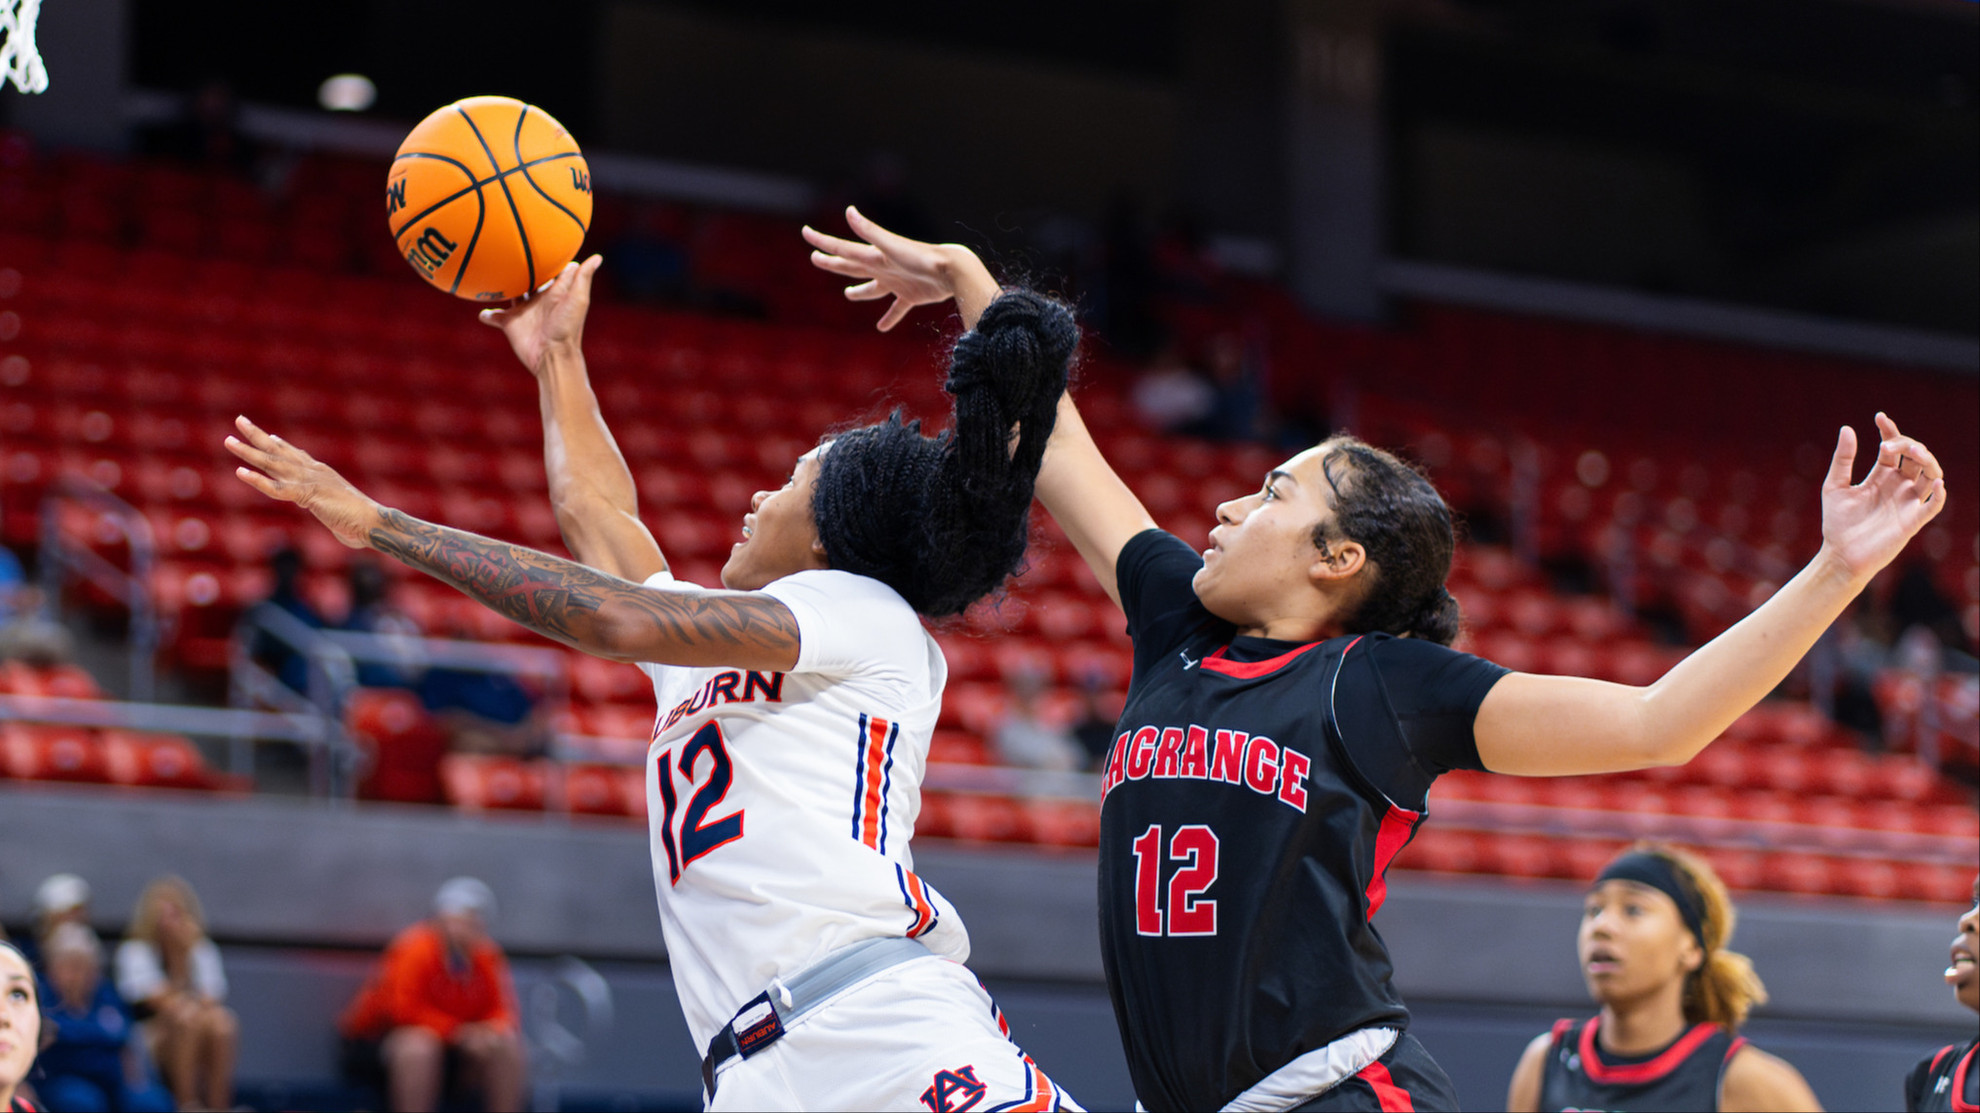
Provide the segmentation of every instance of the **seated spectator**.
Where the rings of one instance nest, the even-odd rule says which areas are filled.
[[[293,548],[285,547],[273,552],[269,558],[275,586],[265,602],[281,609],[312,629],[321,629],[327,624],[300,592],[300,578],[303,567],[302,555]],[[293,691],[306,694],[309,687],[309,670],[307,658],[289,645],[264,633],[257,638],[252,649],[253,658]]]
[[[149,1050],[180,1108],[230,1109],[238,1027],[234,1013],[224,1005],[228,987],[218,948],[207,935],[198,897],[184,880],[170,875],[151,882],[139,898],[127,938],[115,951],[116,988],[143,1020]]]
[[[1165,433],[1181,433],[1194,431],[1213,414],[1219,402],[1215,385],[1186,361],[1178,349],[1171,345],[1163,348],[1131,388],[1130,398],[1138,416],[1151,429]]]
[[[434,898],[434,916],[406,929],[390,943],[379,966],[341,1018],[346,1071],[357,1080],[383,1086],[389,1108],[402,1111],[434,1110],[445,1090],[475,1091],[488,1111],[521,1109],[523,1094],[524,1056],[512,982],[504,953],[486,932],[485,918],[494,912],[493,894],[483,882],[459,876],[443,884]]]
[[[493,754],[534,759],[547,754],[552,738],[547,713],[538,697],[513,675],[483,670],[429,667],[415,687],[422,703],[449,734],[449,748],[455,752]],[[443,636],[473,641],[471,632],[453,624],[442,630]]]
[[[340,629],[348,631],[391,636],[395,638],[419,638],[422,632],[418,624],[390,600],[391,584],[379,562],[367,555],[353,559],[348,574],[350,609]],[[368,687],[416,688],[422,661],[416,646],[396,643],[399,662],[359,659],[356,667],[358,684]]]
[[[39,992],[32,966],[26,955],[10,943],[0,940],[0,1111],[7,1113],[32,1113],[37,1108],[25,1082],[39,1051],[42,1023]]]
[[[0,661],[17,660],[34,667],[45,668],[73,661],[76,641],[70,631],[46,612],[41,591],[32,585],[21,584],[13,589],[10,596],[11,613],[7,604],[0,605]]]
[[[1071,734],[1083,752],[1086,769],[1096,771],[1103,768],[1113,745],[1118,717],[1106,704],[1105,678],[1096,671],[1082,678],[1079,690],[1081,699],[1080,718],[1072,725]]]
[[[157,1082],[133,1037],[136,1031],[132,1014],[113,986],[103,979],[103,948],[94,931],[81,923],[64,922],[42,940],[42,954],[46,983],[42,991],[47,1025],[54,1027],[54,1039],[38,1056],[43,1075],[37,1085],[46,1107],[59,1113],[105,1110],[114,1113],[160,1113],[173,1109],[171,1095]]]
[[[990,734],[1001,763],[1017,767],[1056,771],[1074,771],[1084,764],[1079,746],[1063,726],[1046,720],[1040,712],[1040,700],[1045,688],[1044,678],[1034,671],[1022,669],[1012,672],[1007,681],[1010,704]]]

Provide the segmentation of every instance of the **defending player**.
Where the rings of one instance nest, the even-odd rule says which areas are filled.
[[[1976,1066],[1976,1049],[1980,1049],[1980,1037],[1944,1048],[1916,1064],[1905,1080],[1905,1107],[1908,1113],[1980,1113],[1980,1066]],[[1943,974],[1961,1005],[1980,1013],[1980,972],[1976,972],[1976,957],[1980,957],[1980,876],[1976,877],[1973,891],[1974,905],[1958,919],[1958,934],[1951,945],[1950,962]]]
[[[653,677],[660,710],[646,768],[655,885],[672,968],[713,1109],[1076,1109],[1009,1039],[992,1001],[965,967],[969,939],[952,905],[914,874],[910,846],[925,759],[947,674],[943,656],[916,616],[953,615],[998,587],[1023,557],[1033,485],[1079,333],[1065,308],[1025,292],[999,298],[955,345],[948,386],[955,398],[956,432],[933,439],[895,418],[846,433],[802,455],[784,488],[755,494],[716,591],[677,582],[637,513],[632,479],[597,409],[579,344],[596,256],[520,307],[486,313],[539,380],[551,494],[567,544],[582,564],[416,520],[371,501],[327,467],[242,418],[227,446],[250,466],[238,474],[263,493],[302,504],[348,545],[375,548],[440,579],[529,628],[603,658],[640,663]]]
[[[1511,1113],[1581,1109],[1654,1109],[1682,1113],[1820,1110],[1820,1104],[1793,1066],[1752,1046],[1736,1032],[1753,1005],[1766,1002],[1765,990],[1745,956],[1727,950],[1737,915],[1722,882],[1703,860],[1666,846],[1640,843],[1604,866],[1585,898],[1576,949],[1591,996],[1602,1008],[1598,1017],[1582,1021],[1563,1019],[1528,1045],[1513,1075],[1506,1104]]]
[[[1449,1081],[1412,1038],[1374,917],[1386,896],[1385,870],[1422,821],[1432,780],[1453,767],[1535,776],[1610,772],[1686,762],[1775,686],[1858,593],[1945,504],[1942,470],[1929,451],[1878,414],[1883,440],[1866,479],[1850,484],[1856,434],[1843,428],[1822,494],[1824,545],[1814,560],[1764,605],[1648,687],[1517,673],[1447,647],[1459,631],[1459,606],[1444,587],[1455,544],[1449,509],[1427,480],[1391,455],[1340,435],[1273,468],[1257,492],[1220,505],[1209,549],[1200,554],[1159,528],[1095,446],[1068,394],[1037,483],[1038,494],[1129,620],[1135,668],[1103,786],[1100,880],[1103,955],[1138,1097],[1149,1109],[1309,1109],[1456,1108]],[[999,287],[968,249],[911,242],[855,218],[861,244],[806,230],[819,268],[862,281],[847,296],[896,299],[880,323],[887,328],[914,307],[955,297],[966,321]]]

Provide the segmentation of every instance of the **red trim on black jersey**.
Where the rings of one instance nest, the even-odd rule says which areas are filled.
[[[1718,1033],[1718,1026],[1710,1023],[1701,1023],[1693,1027],[1655,1058],[1643,1063],[1618,1066],[1610,1066],[1603,1063],[1598,1055],[1595,1042],[1600,1016],[1590,1019],[1582,1030],[1579,1049],[1583,1071],[1591,1081],[1604,1084],[1641,1085],[1657,1081],[1678,1067],[1702,1044]],[[1744,1040],[1735,1040],[1735,1047],[1743,1044]]]
[[[1391,1074],[1378,1060],[1369,1064],[1355,1075],[1370,1086],[1378,1100],[1379,1109],[1384,1113],[1414,1113],[1414,1105],[1409,1093],[1395,1083]]]
[[[1965,1101],[1966,1081],[1970,1069],[1974,1063],[1976,1051],[1980,1051],[1980,1044],[1974,1044],[1952,1070],[1950,1086],[1950,1105],[1954,1113],[1980,1113],[1980,1106]]]
[[[1204,657],[1200,663],[1205,670],[1239,678],[1250,679],[1266,676],[1284,667],[1300,656],[1320,646],[1323,642],[1315,642],[1306,644],[1273,658],[1255,662],[1242,662],[1230,660],[1224,656],[1229,646],[1221,647]]]
[[[1365,893],[1367,904],[1367,917],[1370,921],[1386,900],[1386,871],[1395,857],[1407,843],[1422,813],[1406,810],[1391,804],[1383,818],[1378,832],[1375,850],[1374,870]]]

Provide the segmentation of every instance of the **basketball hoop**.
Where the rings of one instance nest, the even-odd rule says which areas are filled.
[[[0,79],[11,79],[18,89],[26,93],[37,93],[47,89],[48,79],[44,66],[35,46],[34,33],[40,0],[0,0]]]

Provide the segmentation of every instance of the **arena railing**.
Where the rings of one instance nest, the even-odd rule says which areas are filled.
[[[152,572],[156,564],[156,544],[148,520],[133,506],[89,480],[73,475],[60,475],[53,480],[40,505],[40,574],[44,608],[56,609],[64,586],[73,579],[85,581],[124,605],[130,614],[128,645],[128,695],[139,703],[153,699],[155,692],[155,663],[160,637],[158,612],[150,587]],[[62,527],[62,512],[66,504],[78,504],[102,520],[112,521],[128,543],[130,568],[121,569],[85,544],[75,544]]]

